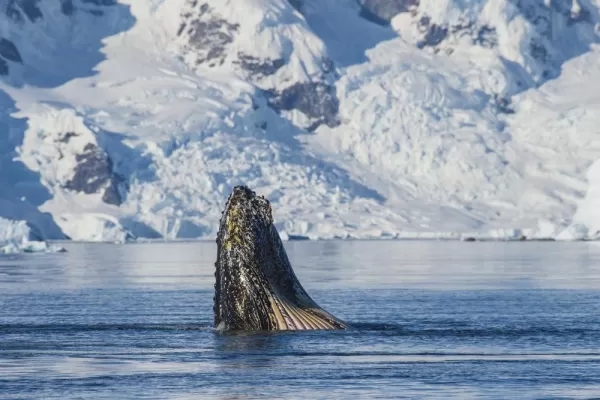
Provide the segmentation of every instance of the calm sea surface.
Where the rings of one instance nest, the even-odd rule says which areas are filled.
[[[223,335],[212,331],[212,303],[216,246],[213,242],[191,243],[113,245],[101,244],[66,244],[67,254],[0,256],[0,399],[73,399],[314,398],[515,398],[600,398],[600,243],[479,243],[420,241],[287,242],[288,255],[303,286],[321,306],[354,326],[348,331]]]

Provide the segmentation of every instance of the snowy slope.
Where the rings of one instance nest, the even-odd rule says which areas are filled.
[[[598,174],[588,169],[600,156],[598,145],[600,52],[598,31],[600,1],[422,0],[418,1],[330,0],[119,0],[4,0],[0,4],[0,133],[8,139],[0,141],[0,218],[26,221],[37,237],[120,241],[138,238],[207,238],[215,235],[222,207],[233,185],[245,184],[271,199],[281,236],[334,237],[515,237],[526,236],[580,238],[595,235],[600,228],[595,208]]]
[[[409,199],[453,206],[471,219],[449,228],[481,230],[528,228],[528,235],[554,235],[567,224],[586,188],[584,171],[598,156],[598,148],[590,145],[599,132],[590,119],[594,120],[593,110],[597,110],[597,80],[594,73],[598,58],[598,48],[593,45],[597,6],[588,11],[589,22],[563,22],[569,17],[555,11],[553,18],[558,19],[559,36],[569,37],[570,47],[556,45],[555,58],[544,63],[525,51],[516,53],[513,47],[538,40],[541,34],[526,18],[515,14],[518,10],[513,2],[490,2],[449,2],[439,9],[440,2],[421,2],[417,12],[402,14],[394,18],[391,24],[403,34],[401,38],[389,40],[368,51],[369,62],[349,67],[338,83],[341,104],[340,115],[347,123],[333,130],[323,129],[307,140],[361,176],[364,169],[384,180],[377,188],[396,209],[404,209]],[[544,82],[538,71],[560,65],[563,70],[558,80]],[[473,32],[479,32],[486,26],[485,32],[498,32],[493,45],[473,39]],[[559,64],[573,54],[573,49],[584,47],[590,51],[582,57]],[[439,229],[450,220],[441,214],[433,227]],[[414,21],[430,20],[426,27],[415,27]],[[432,227],[427,218],[422,223],[427,230]],[[418,215],[420,206],[409,209]],[[571,118],[564,121],[566,107]],[[465,32],[459,32],[462,26],[468,27]],[[502,37],[512,32],[512,37]]]

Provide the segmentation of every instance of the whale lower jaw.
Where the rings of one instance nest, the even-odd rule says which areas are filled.
[[[271,297],[272,310],[275,316],[275,321],[277,326],[276,330],[319,330],[348,329],[347,325],[322,309],[313,307],[300,307],[289,302],[284,299]]]
[[[289,331],[318,330],[337,330],[350,328],[347,324],[330,314],[321,308],[309,304],[305,305],[301,305],[294,304],[283,296],[279,296],[274,293],[269,296],[270,309],[269,311],[271,324],[267,327],[259,328],[250,330]],[[221,321],[215,328],[218,332],[233,331],[241,330],[239,328],[231,327],[225,321]]]
[[[334,317],[320,309],[309,309],[295,308],[288,306],[281,305],[274,308],[276,326],[267,330],[274,331],[292,331],[315,330],[337,330],[350,328],[346,324],[338,320]],[[222,321],[214,328],[219,332],[236,331],[229,328],[225,322]]]

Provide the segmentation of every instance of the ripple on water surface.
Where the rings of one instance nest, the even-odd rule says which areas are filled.
[[[117,245],[67,244],[68,254],[0,256],[0,398],[73,398],[106,399],[139,397],[160,399],[281,397],[288,398],[451,398],[587,398],[600,396],[600,247],[595,243],[488,243],[388,241],[384,242],[292,242],[285,244],[299,280],[320,305],[354,325],[349,331],[242,334],[218,334],[211,329],[215,249],[214,243],[192,243]]]

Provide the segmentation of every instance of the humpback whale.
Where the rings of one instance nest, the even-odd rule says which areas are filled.
[[[305,291],[294,274],[278,232],[273,223],[271,206],[268,200],[244,186],[236,186],[228,199],[220,221],[217,239],[217,260],[215,264],[214,326],[219,331],[267,331],[290,330],[343,329],[348,328],[345,323],[318,306]]]

